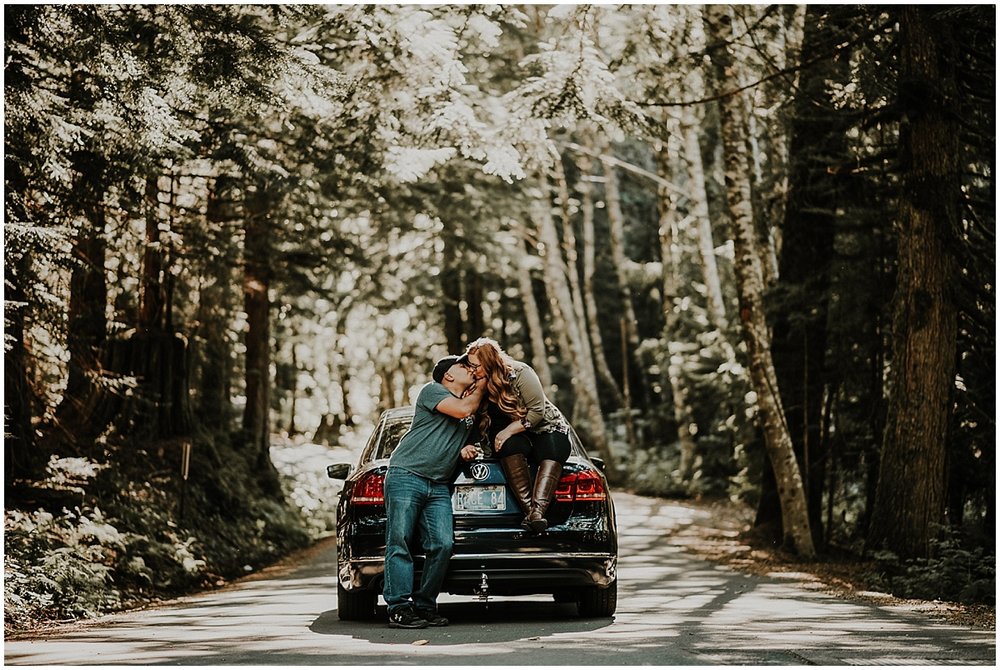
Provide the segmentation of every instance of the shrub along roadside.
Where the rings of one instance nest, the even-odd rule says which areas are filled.
[[[176,471],[178,444],[164,443],[130,453],[128,471],[119,464],[126,459],[108,458],[104,464],[81,458],[51,459],[45,480],[21,484],[17,498],[8,496],[4,520],[4,587],[5,635],[80,618],[89,618],[218,585],[263,567],[335,530],[336,485],[325,477],[325,467],[337,456],[324,446],[286,442],[272,446],[272,458],[281,478],[284,500],[269,499],[257,489],[249,467],[229,445],[203,437],[192,449],[190,477],[184,484]],[[351,460],[342,453],[336,460]]]
[[[983,604],[995,607],[996,593],[996,553],[988,553],[979,547],[969,551],[954,531],[942,530],[942,538],[931,542],[932,556],[928,558],[901,560],[890,552],[875,552],[875,567],[870,576],[879,587],[900,597],[950,601],[966,604]]]

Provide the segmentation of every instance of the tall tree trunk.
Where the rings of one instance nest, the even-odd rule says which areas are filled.
[[[567,417],[575,425],[580,425],[587,421],[587,416],[590,411],[590,405],[586,396],[580,396],[579,390],[580,378],[575,375],[577,357],[568,332],[567,320],[571,316],[560,302],[560,294],[554,287],[556,281],[553,277],[554,269],[549,260],[547,247],[541,256],[542,266],[542,276],[549,307],[549,318],[551,322],[550,336],[555,338],[558,350],[565,358],[569,359],[570,368],[574,371],[573,379],[572,396],[564,391],[555,393],[550,399],[558,405],[568,397],[573,397],[573,409],[571,417]]]
[[[574,372],[574,386],[576,390],[576,401],[581,404],[586,417],[587,428],[586,432],[591,444],[606,462],[610,478],[617,479],[617,466],[607,440],[604,420],[601,411],[592,359],[582,354],[590,348],[584,346],[585,332],[573,317],[572,307],[573,300],[567,278],[567,269],[561,253],[558,236],[548,199],[533,201],[532,206],[532,218],[539,232],[539,241],[545,246],[545,268],[546,284],[556,316],[562,323],[553,323],[556,329],[566,334],[570,348],[562,351],[568,359]]]
[[[12,226],[18,224],[33,225],[25,206],[29,182],[22,167],[31,161],[31,148],[24,142],[12,142],[8,139],[5,143],[4,238],[4,278],[6,290],[4,294],[5,343],[4,350],[4,472],[6,500],[11,501],[10,486],[14,479],[31,476],[40,470],[47,457],[38,449],[31,423],[32,393],[28,371],[28,355],[25,339],[29,284],[32,280],[30,245],[17,238],[12,238]],[[5,42],[8,49],[14,44],[27,43],[33,22],[29,16],[41,8],[10,5],[5,8]],[[27,63],[19,59],[8,58],[5,63],[5,83],[10,89],[28,86],[30,77],[25,67]]]
[[[684,352],[682,344],[677,341],[678,336],[680,273],[682,258],[678,235],[678,195],[674,189],[670,189],[661,184],[658,188],[659,222],[659,231],[661,247],[664,325],[664,338],[667,350],[666,376],[669,383],[680,451],[679,473],[682,482],[689,483],[693,474],[697,451],[695,421],[688,398],[687,381],[683,377]],[[672,171],[672,157],[679,155],[676,139],[678,133],[670,133],[670,137],[663,145],[658,153],[658,167],[661,175],[668,181]]]
[[[36,448],[31,419],[33,392],[28,374],[27,352],[25,345],[25,314],[27,307],[27,298],[22,285],[28,275],[27,266],[31,258],[25,253],[20,259],[12,263],[8,256],[4,269],[6,290],[4,315],[5,323],[4,335],[10,347],[4,351],[4,475],[6,492],[15,479],[31,477],[39,473],[45,464],[46,455]]]
[[[562,227],[562,252],[565,259],[569,291],[573,301],[571,306],[574,320],[580,329],[580,340],[582,349],[579,353],[580,358],[590,361],[590,365],[594,370],[595,388],[594,398],[599,402],[601,397],[596,387],[596,372],[594,351],[589,335],[588,321],[584,303],[579,274],[577,245],[569,208],[569,189],[561,159],[556,159],[553,175],[556,181]],[[630,450],[634,450],[636,445],[630,408],[626,400],[625,394],[622,404],[625,414],[627,437]],[[603,350],[600,355],[603,359]]]
[[[606,207],[610,232],[610,248],[618,285],[619,294],[625,319],[629,346],[631,351],[637,350],[639,343],[636,317],[626,274],[626,256],[624,246],[624,217],[621,207],[617,174],[613,163],[602,157],[601,163],[605,178],[604,182]]]
[[[457,352],[464,351],[464,344],[485,334],[486,326],[483,305],[483,279],[481,274],[476,270],[474,265],[470,264],[463,270],[464,280],[466,311],[466,315],[464,331],[465,335],[465,342],[452,351]]]
[[[212,269],[215,277],[209,277],[199,292],[199,320],[195,342],[200,345],[201,351],[197,363],[197,387],[198,401],[195,405],[195,415],[202,424],[227,432],[232,428],[226,424],[231,417],[232,355],[231,347],[227,338],[228,316],[231,312],[234,296],[232,270],[225,262],[214,265]]]
[[[565,260],[566,268],[566,275],[569,285],[569,291],[572,298],[572,304],[565,307],[572,309],[573,317],[576,323],[582,325],[587,323],[579,277],[577,245],[569,208],[569,188],[561,158],[554,160],[553,177],[556,183],[562,233],[562,243],[560,252]],[[592,348],[589,337],[581,337],[582,356],[593,360]]]
[[[382,366],[378,366],[377,371],[380,383],[380,390],[378,408],[380,412],[393,408],[397,405],[396,400],[396,394],[393,379],[393,371],[387,369]]]
[[[295,346],[293,342],[291,349],[291,388],[289,389],[291,397],[289,422],[288,429],[288,433],[291,437],[298,433],[296,425],[297,393],[298,393],[298,364]]]
[[[466,259],[465,242],[460,235],[449,235],[444,238],[444,245],[440,283],[442,290],[442,304],[446,341],[450,352],[457,353],[463,351],[466,344],[471,340],[486,334],[486,327],[483,302],[483,278],[474,268],[475,263]]]
[[[714,326],[723,330],[727,327],[728,323],[722,289],[722,285],[716,260],[711,218],[709,214],[708,194],[699,138],[700,120],[695,116],[694,111],[689,110],[690,118],[681,120],[684,139],[684,155],[686,159],[690,189],[691,211],[696,221],[698,237],[698,249],[706,288],[708,312]]]
[[[581,175],[576,189],[581,195],[582,232],[583,248],[583,283],[581,289],[584,304],[587,328],[591,345],[596,371],[612,398],[616,407],[623,407],[625,403],[621,390],[608,365],[604,350],[593,283],[596,268],[595,257],[595,235],[593,194],[592,179],[593,159],[586,153],[582,153],[576,161]]]
[[[555,338],[557,352],[573,352],[573,347],[567,331],[566,320],[568,316],[559,302],[559,298],[551,286],[551,280],[547,267],[543,262],[543,281],[545,285],[549,308],[549,318],[551,322],[551,333]],[[549,398],[557,404],[562,403],[564,408],[566,398],[571,398],[573,409],[571,415],[566,417],[575,425],[580,425],[588,421],[588,414],[591,410],[590,404],[587,397],[579,395],[579,382],[574,373],[572,377],[572,386],[568,389],[558,390]],[[571,353],[562,355],[570,360],[570,369],[575,370],[575,356]]]
[[[764,179],[761,158],[764,153],[757,138],[760,133],[758,119],[747,96],[741,96],[747,103],[742,115],[747,121],[747,138],[745,150],[749,158],[750,189],[756,238],[755,247],[760,256],[762,279],[766,287],[772,286],[778,279],[778,254],[774,223],[764,219],[764,209],[760,202]]]
[[[454,238],[445,238],[443,251],[442,268],[440,275],[440,283],[442,291],[442,307],[444,319],[445,336],[449,352],[458,352],[463,350],[465,344],[461,306],[463,296],[461,274],[461,254],[456,248]]]
[[[163,262],[160,235],[159,198],[160,192],[159,183],[159,174],[147,176],[145,193],[146,203],[146,213],[145,242],[143,251],[139,293],[140,302],[138,328],[144,331],[159,330],[162,322],[165,300],[162,278]]]
[[[735,264],[740,302],[740,316],[749,355],[750,378],[757,397],[758,411],[770,460],[777,480],[782,506],[782,520],[785,542],[804,558],[815,557],[802,478],[785,420],[773,365],[763,297],[764,285],[752,214],[745,147],[745,127],[742,117],[743,105],[739,94],[729,94],[722,99],[720,107],[721,127],[724,153],[727,200],[735,236]],[[715,72],[714,82],[718,93],[739,89],[737,72],[728,45],[733,36],[729,6],[708,4],[705,8],[705,28]]]
[[[778,263],[779,278],[782,247],[781,226],[786,219],[786,210],[789,188],[791,152],[790,141],[794,135],[791,126],[801,116],[797,114],[791,117],[781,112],[789,87],[796,89],[800,86],[800,76],[796,69],[800,64],[804,38],[806,5],[783,5],[780,17],[779,33],[781,37],[781,43],[774,53],[774,68],[784,70],[793,70],[795,74],[771,80],[764,85],[765,107],[778,110],[769,125],[769,142],[771,149],[770,179],[761,194],[763,217],[770,227],[770,237]]]
[[[582,330],[582,338],[587,347],[584,353],[593,363],[596,374],[600,369],[601,362],[607,370],[602,341],[598,339],[596,343],[591,342],[590,333],[597,329],[589,328],[590,321],[584,305],[584,292],[580,285],[577,246],[569,208],[569,190],[561,160],[556,160],[556,175],[561,206],[563,229],[563,244],[566,255],[574,312]],[[622,408],[627,441],[630,453],[634,453],[638,446],[633,420],[630,397],[627,386],[625,395],[611,396],[615,400],[622,400],[614,406]],[[590,213],[590,234],[593,235],[593,208],[590,202],[590,207],[584,212],[584,216]],[[588,189],[587,198],[591,197]]]
[[[47,460],[47,454],[37,447],[32,421],[32,404],[34,395],[30,380],[28,354],[25,338],[28,304],[27,286],[32,276],[32,256],[19,240],[15,243],[5,226],[17,223],[29,224],[30,220],[23,205],[28,182],[21,168],[21,161],[8,154],[5,175],[5,211],[7,218],[4,222],[6,237],[4,272],[5,291],[4,296],[4,475],[5,491],[9,494],[11,485],[16,479],[33,477],[41,472]],[[8,40],[20,26],[16,20],[8,23]]]
[[[769,287],[777,283],[780,277],[781,231],[787,194],[788,178],[788,129],[787,115],[781,112],[789,89],[796,90],[796,73],[783,76],[760,84],[758,106],[768,111],[760,124],[748,97],[743,98],[747,101],[747,117],[750,123],[749,132],[750,154],[752,158],[754,179],[752,188],[759,249],[761,250],[765,285]],[[774,48],[770,51],[771,67],[779,71],[788,69],[795,72],[801,47],[805,6],[801,5],[788,5],[774,15],[777,25],[776,29],[772,28]],[[768,170],[764,173],[761,158],[767,155]],[[771,12],[770,8],[760,8],[760,12]]]
[[[644,382],[643,367],[638,352],[640,341],[637,322],[626,272],[626,257],[624,245],[624,234],[625,222],[621,207],[621,201],[617,175],[614,163],[602,152],[601,161],[605,179],[605,192],[606,208],[610,231],[610,247],[613,263],[615,267],[619,293],[623,312],[621,316],[625,324],[626,340],[629,356],[623,358],[623,365],[631,365],[634,371],[630,377],[638,382],[638,387],[641,391],[639,399],[641,406],[649,406],[648,400],[645,398],[646,386]],[[623,388],[623,395],[627,395],[629,391]]]
[[[147,177],[145,191],[146,241],[140,278],[140,308],[135,328],[121,335],[110,338],[102,354],[102,367],[106,370],[138,379],[138,386],[134,393],[122,399],[109,397],[107,392],[102,394],[101,410],[92,413],[102,423],[106,415],[122,431],[140,439],[154,439],[188,433],[191,426],[188,375],[189,370],[187,340],[166,328],[170,321],[165,314],[169,307],[168,288],[162,278],[169,273],[164,264],[163,251],[160,244],[160,231],[165,222],[160,217],[159,175]]]
[[[270,366],[270,303],[268,295],[273,274],[271,264],[271,217],[276,198],[262,182],[255,187],[246,194],[245,206],[244,275],[243,281],[244,303],[248,326],[245,341],[246,404],[243,419],[243,437],[248,461],[256,470],[257,479],[263,490],[272,495],[279,495],[281,491],[276,471],[270,459],[270,391],[271,387]]]
[[[230,417],[232,376],[231,347],[226,336],[235,297],[233,269],[224,259],[217,259],[209,265],[207,282],[199,292],[199,316],[196,336],[192,339],[201,345],[202,350],[198,360],[199,379],[198,383],[199,397],[195,412],[202,423],[228,432],[231,428],[227,425]],[[234,185],[230,178],[221,176],[216,179],[209,192],[206,208],[206,217],[209,230],[220,230],[224,223],[236,220],[238,216],[232,197]],[[226,237],[215,242],[220,248],[224,248],[230,243],[228,233],[223,233]]]
[[[84,447],[104,429],[92,412],[100,390],[91,380],[91,376],[97,373],[99,354],[105,343],[107,331],[106,315],[107,291],[105,268],[106,244],[105,240],[106,214],[103,201],[105,192],[106,160],[102,157],[90,151],[80,151],[74,158],[74,166],[79,175],[73,192],[83,219],[77,231],[73,246],[74,265],[70,283],[68,347],[69,355],[67,387],[57,414],[62,430],[70,442]]]
[[[711,102],[704,106],[699,134],[702,162],[703,181],[706,193],[706,200],[709,219],[712,223],[713,233],[716,239],[722,241],[729,240],[733,237],[726,204],[726,191],[724,181],[724,160],[720,129],[720,102]],[[705,72],[706,78],[710,83],[709,72]],[[705,83],[707,96],[710,84]]]
[[[822,433],[822,409],[829,367],[826,357],[832,259],[834,255],[834,231],[838,213],[851,199],[850,177],[844,170],[832,175],[829,164],[848,160],[847,127],[852,119],[837,112],[829,90],[829,81],[844,81],[850,70],[848,53],[804,81],[797,97],[791,130],[791,168],[784,168],[785,158],[776,156],[780,174],[790,171],[790,179],[780,176],[772,186],[764,216],[780,213],[785,217],[782,227],[783,251],[780,259],[777,288],[782,299],[774,317],[773,341],[774,363],[794,449],[803,469],[814,541],[822,543],[822,505],[828,459]],[[780,516],[775,496],[762,496],[761,501],[775,500],[770,510],[759,505],[756,526],[773,527]],[[807,49],[820,40],[817,34],[825,7],[810,7],[809,42]],[[782,150],[784,133],[777,130],[770,139],[778,155]]]
[[[515,256],[519,290],[531,345],[532,359],[532,367],[536,372],[547,394],[551,394],[552,382],[552,377],[547,358],[547,350],[542,322],[534,292],[531,270],[531,264],[534,257],[525,252],[523,244],[519,244]],[[519,240],[523,239],[525,235],[523,224],[516,223]]]
[[[348,373],[344,371],[342,351],[348,310],[342,303],[335,316],[335,341],[329,344],[332,351],[329,364],[330,391],[337,394],[336,398],[328,398],[326,412],[312,438],[313,442],[332,445],[336,445],[339,441],[341,426],[349,426],[353,424],[346,388]]]
[[[874,510],[868,540],[872,548],[887,548],[903,557],[927,556],[942,519],[944,500],[945,442],[952,404],[957,336],[957,312],[951,291],[957,280],[952,238],[959,228],[961,195],[959,177],[961,128],[954,112],[956,106],[953,63],[952,25],[939,9],[901,5],[899,12],[900,71],[898,96],[904,119],[900,129],[901,181],[898,222],[898,272],[894,304],[889,406]]]

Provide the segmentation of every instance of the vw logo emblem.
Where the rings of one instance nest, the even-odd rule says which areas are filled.
[[[489,467],[483,463],[473,463],[470,469],[473,479],[478,480],[485,480],[489,475]]]

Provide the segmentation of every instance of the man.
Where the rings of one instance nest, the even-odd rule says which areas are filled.
[[[419,391],[411,427],[391,455],[384,485],[387,517],[384,596],[389,614],[389,626],[393,628],[419,628],[448,625],[448,620],[437,613],[437,601],[453,548],[453,518],[450,483],[460,457],[468,462],[476,458],[477,447],[465,443],[475,413],[483,396],[482,386],[476,389],[473,368],[466,357],[448,356],[435,363],[431,381]],[[414,569],[410,546],[419,530],[425,558],[419,589],[414,591]]]

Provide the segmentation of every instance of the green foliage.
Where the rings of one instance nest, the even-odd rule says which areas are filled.
[[[644,487],[641,492],[697,496],[733,495],[745,499],[752,489],[752,480],[747,473],[747,448],[754,441],[753,416],[747,369],[740,363],[744,355],[729,344],[731,336],[717,329],[709,328],[705,311],[692,300],[684,298],[674,305],[674,331],[662,339],[646,341],[641,352],[655,363],[653,370],[661,376],[659,384],[665,402],[648,415],[646,434],[666,437],[666,444],[650,445],[654,453],[672,455],[666,468],[654,467],[644,459],[636,459],[632,481],[652,480],[653,476],[642,470],[656,471],[659,484]],[[694,461],[687,475],[678,471],[680,457],[676,418],[668,375],[676,375],[686,392],[695,447]]]
[[[82,458],[52,458],[45,489],[82,497],[85,501],[104,500],[100,509],[89,502],[75,509],[21,511],[9,508],[5,513],[5,627],[15,632],[52,619],[86,618],[137,605],[144,601],[213,586],[267,565],[280,557],[336,530],[336,501],[341,483],[326,477],[326,466],[335,461],[353,461],[365,431],[344,435],[343,443],[352,446],[335,450],[304,442],[276,443],[271,452],[288,502],[266,498],[248,484],[247,467],[223,440],[204,436],[195,444],[188,490],[177,490],[177,476],[164,470],[164,457],[171,459],[177,445],[168,442],[137,453],[137,458],[114,468]],[[225,459],[229,466],[223,473],[206,467],[217,459]],[[179,497],[184,496],[183,514]]]
[[[266,496],[257,489],[244,460],[226,441],[204,436],[193,446],[192,475],[185,488],[175,470],[179,443],[168,442],[135,449],[128,460],[117,454],[111,466],[77,458],[52,460],[49,479],[38,483],[39,490],[61,491],[83,498],[83,505],[72,511],[8,509],[5,514],[5,625],[12,630],[27,628],[45,620],[96,616],[157,598],[210,587],[268,565],[293,550],[307,545],[311,537],[301,508]],[[308,486],[294,485],[299,501],[309,502]],[[227,468],[207,468],[208,463],[226,461]],[[288,475],[293,481],[303,476],[298,471]],[[332,523],[325,518],[319,525],[328,528]]]
[[[629,490],[637,494],[670,498],[686,498],[692,496],[692,482],[680,476],[679,465],[679,454],[675,445],[663,446],[644,449],[637,452],[634,459],[629,463],[629,474],[626,481]]]
[[[335,532],[338,497],[342,482],[330,479],[326,473],[326,467],[335,461],[332,450],[324,446],[308,443],[287,443],[272,446],[271,454],[272,461],[279,473],[286,499],[300,511],[311,538],[318,539]],[[353,455],[345,456],[341,461],[354,461]]]
[[[996,555],[981,546],[969,547],[955,531],[946,534],[940,539],[932,541],[932,556],[928,558],[901,560],[893,552],[884,551],[876,553],[875,577],[882,587],[897,596],[908,598],[941,599],[970,604],[984,604],[995,606],[996,588]]]
[[[89,617],[121,606],[121,593],[113,584],[116,565],[126,550],[127,540],[97,508],[82,510],[78,508],[55,515],[42,510],[26,513],[13,510],[5,512],[4,558],[5,562],[4,596],[5,628],[14,628],[44,618],[61,618]]]

